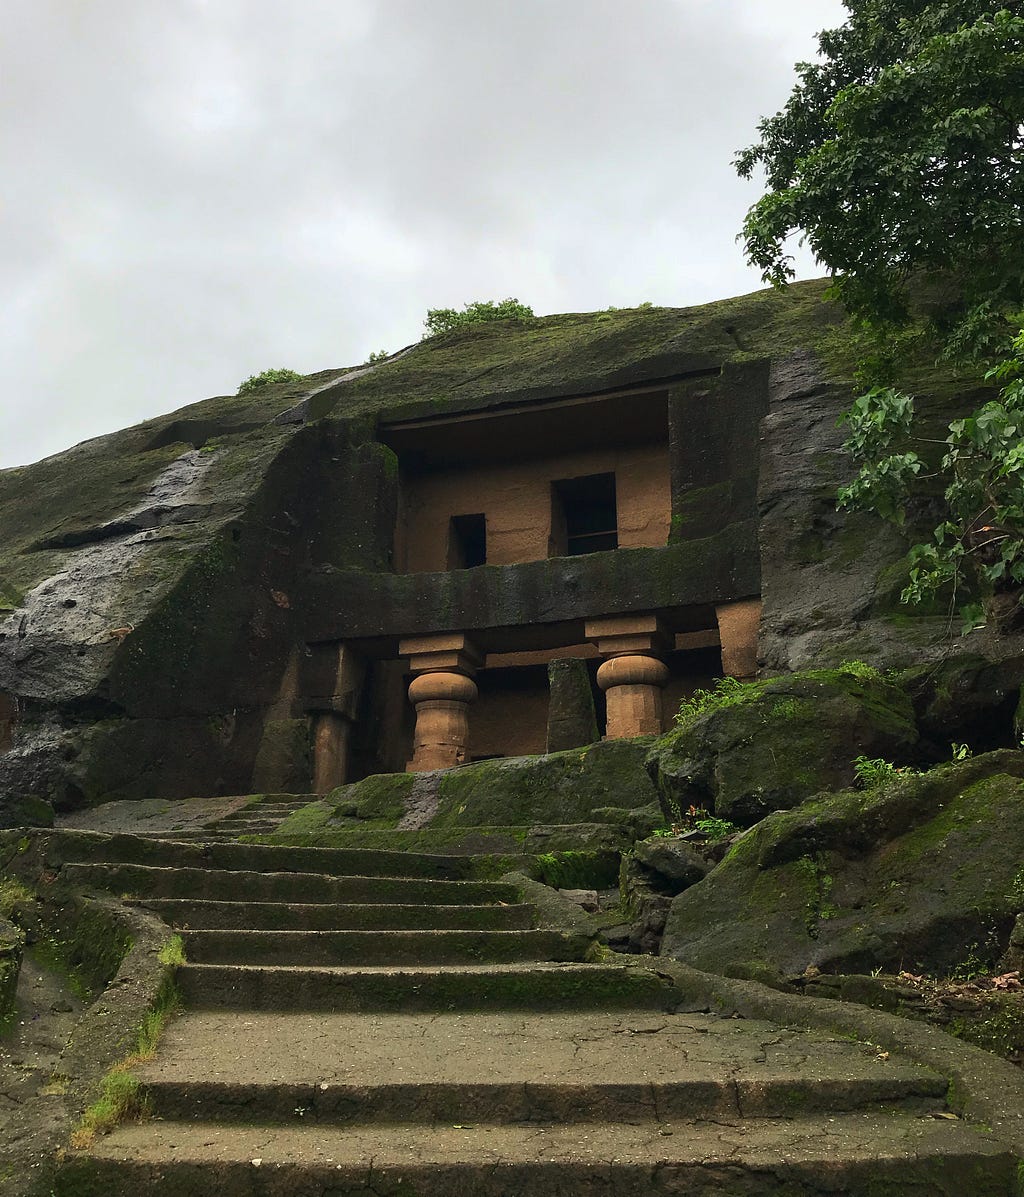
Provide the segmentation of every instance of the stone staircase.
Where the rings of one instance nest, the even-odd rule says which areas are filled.
[[[290,799],[275,797],[249,803],[226,815],[211,819],[200,826],[152,833],[149,838],[153,838],[183,842],[232,842],[243,836],[267,835],[274,832],[287,817],[308,804],[313,799],[312,794]]]
[[[1012,1192],[1017,1167],[1007,1151],[976,1127],[944,1117],[946,1079],[916,1064],[828,1034],[680,1010],[681,996],[665,977],[626,958],[596,959],[590,935],[547,925],[511,881],[481,880],[487,859],[341,849],[290,849],[222,843],[187,844],[117,837],[106,844],[84,840],[80,859],[63,867],[66,879],[83,888],[104,887],[148,907],[182,932],[188,963],[177,971],[186,1013],[169,1024],[155,1059],[136,1069],[153,1117],[122,1126],[66,1160],[56,1192],[62,1197],[157,1195],[243,1197],[683,1197],[845,1194],[863,1197],[1001,1197]]]

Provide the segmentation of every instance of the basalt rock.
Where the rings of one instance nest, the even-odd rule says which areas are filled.
[[[1024,752],[1003,750],[915,775],[897,774],[887,785],[867,791],[846,791],[809,801],[794,810],[774,813],[746,833],[709,877],[673,900],[661,952],[700,968],[752,977],[795,976],[812,967],[827,972],[911,971],[945,975],[969,958],[976,968],[994,965],[1007,949],[1017,915],[1024,909]]]
[[[901,761],[913,750],[918,738],[911,702],[905,692],[872,670],[858,667],[808,672],[757,683],[727,693],[656,742],[647,762],[668,814],[677,815],[691,806],[713,810],[718,817],[749,827],[771,811],[793,807],[811,795],[853,783],[855,758],[861,755]]]

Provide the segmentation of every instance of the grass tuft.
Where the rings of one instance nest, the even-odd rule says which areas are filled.
[[[125,1121],[142,1119],[150,1113],[148,1100],[140,1093],[140,1084],[137,1078],[128,1071],[126,1064],[120,1064],[111,1069],[101,1081],[99,1097],[84,1112],[80,1123],[70,1137],[72,1148],[83,1149],[91,1146],[97,1135],[109,1133],[115,1126]]]

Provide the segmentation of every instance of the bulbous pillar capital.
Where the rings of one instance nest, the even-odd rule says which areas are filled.
[[[408,693],[416,711],[413,756],[407,766],[407,771],[417,772],[447,768],[462,763],[467,759],[469,736],[468,712],[470,703],[478,697],[478,690],[473,680],[464,674],[445,670],[434,670],[417,675],[411,682]]]
[[[658,734],[662,731],[662,715],[661,690],[668,680],[669,672],[664,663],[656,657],[637,652],[614,656],[602,663],[597,674],[598,685],[605,691],[607,707],[606,738],[612,739]]]
[[[612,657],[602,663],[597,672],[597,681],[600,688],[606,692],[613,687],[627,685],[640,685],[661,688],[666,684],[670,673],[662,661],[652,656],[637,654],[625,654]]]
[[[478,691],[475,682],[469,677],[459,673],[435,671],[421,674],[413,678],[409,686],[408,695],[411,702],[418,707],[423,702],[440,701],[470,703],[478,697]]]

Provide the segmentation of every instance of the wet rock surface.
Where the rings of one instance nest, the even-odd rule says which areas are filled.
[[[661,953],[713,971],[766,978],[801,974],[810,965],[824,972],[866,972],[876,968],[945,974],[973,955],[979,967],[993,965],[1007,949],[1016,916],[1024,906],[1021,871],[1024,849],[1024,752],[1006,750],[938,768],[920,776],[903,775],[874,790],[843,792],[809,801],[792,811],[775,813],[747,832],[706,880],[673,899]]]
[[[748,827],[772,811],[793,807],[813,794],[851,784],[854,778],[854,759],[861,755],[901,761],[912,750],[919,738],[909,697],[902,689],[868,668],[851,671],[842,668],[797,674],[726,692],[726,701],[712,701],[705,713],[698,713],[655,742],[647,763],[661,796],[665,810],[684,813],[688,807],[707,808],[723,819]]]

